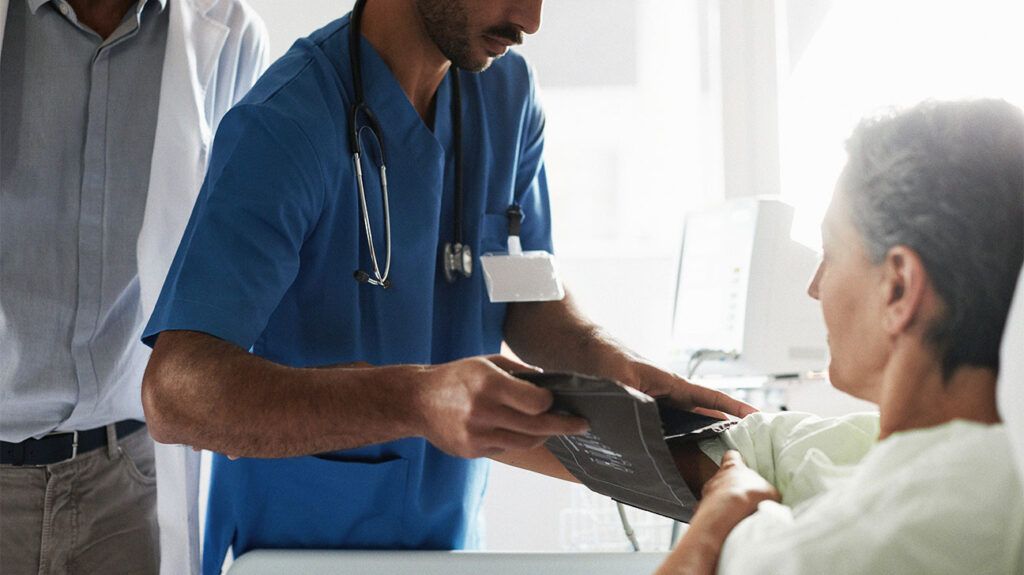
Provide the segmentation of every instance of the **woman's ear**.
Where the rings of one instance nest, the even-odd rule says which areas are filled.
[[[889,335],[896,335],[905,332],[912,326],[926,313],[925,306],[928,294],[931,289],[926,270],[919,255],[908,247],[900,245],[892,248],[887,252],[883,266],[882,295],[884,299],[883,326]]]

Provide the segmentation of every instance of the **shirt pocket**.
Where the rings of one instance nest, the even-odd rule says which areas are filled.
[[[385,548],[401,546],[407,496],[409,461],[398,457],[377,461],[354,461],[315,456],[308,456],[283,460],[238,460],[251,465],[245,485],[257,488],[244,499],[242,508],[236,507],[238,534],[248,548],[273,547],[331,548]]]

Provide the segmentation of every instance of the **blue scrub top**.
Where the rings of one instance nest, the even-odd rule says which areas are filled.
[[[441,268],[441,248],[453,235],[454,160],[449,75],[438,89],[433,131],[425,125],[378,54],[362,40],[365,98],[382,125],[387,157],[393,241],[392,288],[385,290],[353,280],[354,269],[371,270],[347,136],[353,89],[348,52],[349,22],[346,16],[296,43],[220,123],[205,182],[143,340],[150,345],[163,330],[194,330],[214,335],[270,360],[297,368],[366,360],[372,364],[434,364],[499,351],[506,306],[488,302],[481,272],[449,285]],[[422,439],[412,438],[331,454],[274,460],[214,458],[203,564],[204,573],[217,574],[229,546],[237,556],[253,548],[346,548],[457,549],[475,545],[475,521],[486,480],[486,462],[450,457]],[[523,248],[551,250],[549,207],[542,157],[544,121],[528,65],[512,52],[481,74],[462,72],[465,212],[464,235],[474,254],[506,250],[509,205],[516,201],[523,209]],[[383,249],[383,225],[377,171],[364,165],[369,211],[379,250]]]

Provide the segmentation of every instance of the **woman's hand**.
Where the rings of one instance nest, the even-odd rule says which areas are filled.
[[[724,454],[720,469],[710,480],[706,482],[702,491],[702,499],[697,513],[731,525],[729,531],[744,518],[753,513],[761,502],[767,500],[780,501],[780,494],[775,488],[757,473],[746,466],[737,450],[729,450]]]
[[[768,500],[779,501],[781,497],[778,491],[757,473],[746,466],[737,451],[730,450],[724,455],[720,469],[704,486],[702,492],[703,496],[690,527],[675,550],[660,568],[656,575],[712,575],[716,570],[719,556],[725,540],[734,527],[745,518],[755,512],[760,502]]]

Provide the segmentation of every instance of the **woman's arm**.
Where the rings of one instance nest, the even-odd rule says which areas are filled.
[[[677,468],[692,493],[699,495],[702,491],[705,483],[717,473],[718,467],[713,460],[703,453],[696,442],[690,442],[683,445],[670,447],[673,458]],[[580,483],[544,445],[528,450],[510,450],[491,457],[491,459],[519,468],[531,471],[559,479]]]
[[[737,524],[756,510],[759,503],[766,500],[781,500],[778,491],[763,478],[744,464],[738,452],[729,450],[724,456],[720,470],[703,486],[703,498],[688,530],[675,550],[657,571],[656,575],[712,575],[716,570],[719,557],[726,538]]]
[[[510,450],[491,457],[491,459],[505,464],[567,481],[580,483],[544,445],[528,450]]]

